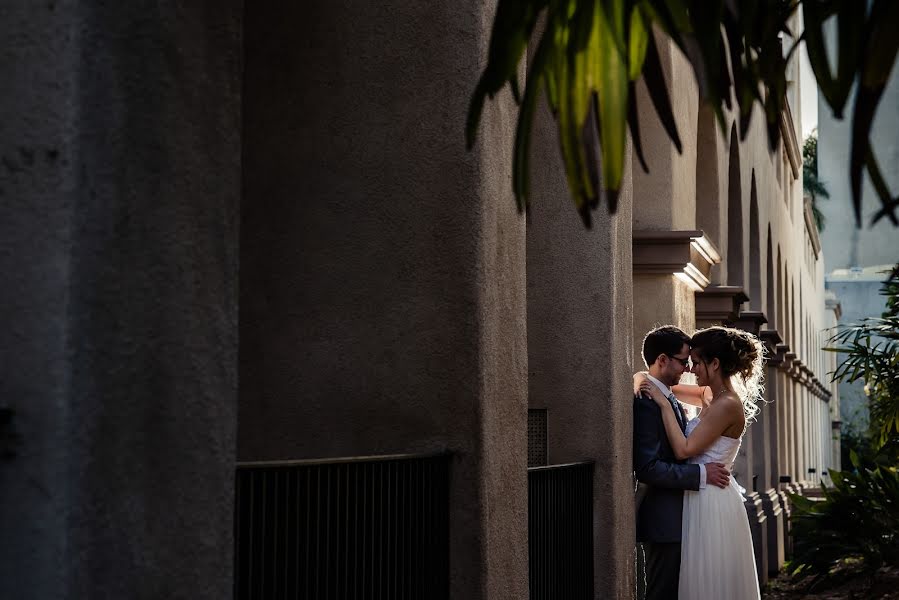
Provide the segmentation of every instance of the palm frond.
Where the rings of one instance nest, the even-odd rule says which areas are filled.
[[[778,147],[781,115],[785,106],[787,63],[800,42],[804,40],[823,98],[838,116],[844,112],[854,81],[859,86],[851,108],[853,125],[850,172],[856,221],[860,222],[861,176],[867,170],[882,205],[873,220],[887,218],[898,225],[899,196],[893,198],[880,172],[868,140],[873,120],[899,50],[899,1],[873,0],[869,3],[840,0],[804,0],[805,32],[784,52],[784,35],[794,36],[788,26],[801,1],[794,0],[499,0],[488,52],[488,62],[472,94],[466,128],[467,146],[473,146],[484,103],[508,83],[521,107],[514,156],[514,191],[520,211],[528,208],[527,151],[536,95],[544,87],[557,124],[561,150],[573,203],[588,227],[603,190],[612,212],[621,186],[628,128],[634,138],[634,146],[644,169],[633,83],[642,77],[665,130],[680,153],[682,147],[658,53],[656,34],[672,41],[690,60],[703,101],[711,106],[723,128],[725,109],[736,109],[741,138],[747,134],[757,105],[761,107],[771,149]],[[835,15],[837,20],[836,74],[829,69],[823,23]],[[528,43],[537,43],[522,93],[517,80],[518,67]],[[813,196],[827,198],[826,189],[816,184]],[[544,27],[538,34],[535,29],[542,16]]]

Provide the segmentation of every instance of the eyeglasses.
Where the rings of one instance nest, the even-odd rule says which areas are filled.
[[[667,355],[668,357],[677,361],[682,364],[683,367],[688,370],[691,368],[690,360],[690,356],[685,357],[683,358],[672,355]]]

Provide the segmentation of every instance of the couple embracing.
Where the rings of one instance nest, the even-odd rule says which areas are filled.
[[[698,331],[692,338],[676,327],[664,326],[647,333],[641,350],[649,372],[634,375],[634,467],[640,486],[637,520],[637,541],[644,543],[647,599],[756,599],[760,598],[751,535],[740,486],[729,475],[743,435],[758,411],[763,365],[763,347],[756,337],[744,331],[723,327],[713,327]],[[689,371],[696,375],[696,385],[678,384],[682,374]],[[699,416],[688,420],[681,403],[700,408]]]

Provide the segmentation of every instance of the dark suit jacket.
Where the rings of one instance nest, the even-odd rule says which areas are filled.
[[[683,490],[699,490],[700,478],[700,467],[696,465],[677,460],[666,435],[660,409],[652,399],[636,396],[633,403],[634,419],[633,454],[634,468],[638,481],[648,484],[649,488],[640,506],[637,516],[637,542],[681,542],[682,532]]]

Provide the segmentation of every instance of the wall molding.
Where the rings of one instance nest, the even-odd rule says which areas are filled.
[[[733,325],[740,313],[740,308],[743,303],[748,301],[748,297],[741,286],[729,286],[715,285],[695,294],[695,306],[696,320],[715,323],[721,323],[727,325]]]
[[[673,275],[685,283],[695,291],[700,292],[711,284],[710,275],[712,266],[721,262],[720,254],[709,238],[700,230],[666,231],[655,231],[639,230],[633,232],[633,274],[668,274]]]

